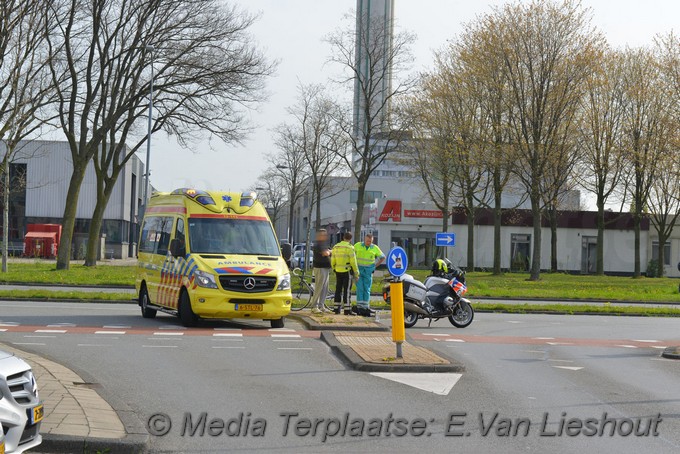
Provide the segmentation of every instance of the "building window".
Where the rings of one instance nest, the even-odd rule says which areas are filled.
[[[671,266],[671,247],[670,242],[666,242],[664,246],[664,266]],[[658,262],[659,258],[659,241],[652,241],[652,260]]]
[[[530,267],[531,234],[511,234],[511,260],[510,267],[511,271],[528,271]]]
[[[374,203],[376,199],[382,198],[382,191],[372,191],[366,190],[364,196],[364,204]],[[350,203],[356,204],[358,197],[358,190],[350,190]]]

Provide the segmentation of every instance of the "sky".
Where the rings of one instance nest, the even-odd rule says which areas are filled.
[[[216,139],[194,143],[186,150],[162,134],[153,135],[151,157],[151,183],[159,191],[169,191],[181,187],[193,187],[210,190],[242,191],[254,187],[258,177],[268,165],[267,155],[276,153],[272,129],[287,120],[286,108],[295,102],[298,84],[323,83],[342,97],[352,94],[330,81],[341,69],[327,62],[331,49],[324,39],[330,32],[347,23],[345,16],[352,13],[357,3],[353,0],[227,0],[243,9],[261,15],[251,30],[252,37],[268,58],[278,62],[276,73],[267,80],[268,100],[247,115],[254,130],[243,144],[225,144]],[[417,39],[412,49],[414,60],[411,70],[417,72],[428,70],[432,64],[433,52],[461,32],[463,24],[505,2],[500,0],[395,0],[395,27],[415,33]],[[655,35],[673,30],[680,32],[680,0],[582,0],[582,5],[592,9],[594,26],[598,27],[614,47],[650,45]],[[145,160],[144,150],[139,156]]]

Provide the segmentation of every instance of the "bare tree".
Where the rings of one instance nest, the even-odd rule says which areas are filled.
[[[623,148],[625,154],[627,189],[632,199],[632,204],[634,227],[634,277],[641,276],[640,241],[640,226],[642,218],[649,201],[650,193],[658,176],[659,169],[658,165],[664,154],[671,152],[677,128],[672,107],[675,102],[663,77],[660,61],[651,49],[646,48],[626,49],[623,76],[625,110],[623,116],[624,127]]]
[[[239,141],[246,130],[242,108],[262,99],[263,78],[273,70],[249,39],[247,31],[256,18],[215,0],[97,0],[90,2],[73,0],[59,4],[59,32],[50,36],[53,78],[58,91],[60,125],[70,145],[73,163],[73,169],[64,213],[62,245],[57,262],[57,269],[68,268],[76,205],[85,170],[93,156],[97,178],[97,202],[90,226],[86,265],[94,265],[103,214],[121,170],[146,140],[145,119],[151,80],[151,51],[154,59],[154,98],[155,116],[151,131],[164,130],[186,145],[190,139],[207,134],[214,135],[226,142]]]
[[[597,254],[596,275],[604,275],[604,250],[605,206],[611,195],[615,194],[621,180],[624,156],[620,149],[623,131],[622,118],[624,107],[622,69],[623,63],[621,53],[606,47],[597,58],[602,64],[594,69],[585,81],[585,91],[579,111],[578,136],[579,145],[582,151],[576,174],[581,187],[595,195],[597,211]]]
[[[47,121],[45,106],[50,103],[51,88],[47,68],[48,55],[44,50],[46,34],[52,23],[50,11],[45,8],[45,2],[34,0],[10,0],[0,2],[0,142],[3,146],[4,154],[0,163],[0,171],[4,176],[3,190],[2,251],[2,272],[7,272],[7,263],[9,236],[9,202],[11,186],[10,175],[10,165],[22,140],[34,133]]]
[[[516,159],[515,174],[526,190],[530,201],[533,219],[533,249],[530,280],[540,279],[541,261],[541,239],[543,202],[541,190],[546,171],[564,150],[564,139],[569,136],[580,97],[584,80],[595,63],[591,57],[603,42],[602,35],[590,27],[588,11],[581,9],[579,4],[568,0],[557,2],[540,2],[535,0],[528,4],[515,3],[497,9],[481,19],[491,34],[493,46],[499,54],[498,59],[503,62],[501,69],[509,84],[511,138],[514,146]]]
[[[671,235],[680,217],[680,151],[676,148],[665,153],[658,160],[656,173],[658,177],[654,179],[650,192],[649,203],[651,221],[658,235],[658,277],[663,277],[664,273],[665,254],[664,247]]]
[[[280,178],[287,191],[288,215],[288,227],[287,238],[293,245],[296,241],[294,229],[295,225],[294,218],[295,210],[295,206],[303,195],[308,183],[308,168],[304,151],[299,145],[299,141],[297,136],[298,132],[292,125],[283,123],[274,130],[275,144],[279,151],[278,153],[268,156],[272,170],[276,176]]]
[[[398,149],[407,137],[403,130],[396,128],[391,113],[391,104],[401,96],[409,92],[415,84],[414,78],[406,78],[393,81],[392,76],[404,71],[411,62],[410,46],[414,40],[414,35],[404,32],[393,33],[393,25],[379,17],[359,17],[355,24],[354,17],[349,17],[348,25],[335,31],[326,38],[333,50],[328,60],[344,68],[344,74],[339,81],[354,87],[356,112],[350,113],[350,109],[343,109],[338,117],[338,124],[349,140],[349,152],[342,155],[357,182],[356,219],[354,229],[354,237],[359,239],[362,227],[366,185],[373,172]]]
[[[277,172],[275,168],[267,168],[260,176],[253,187],[251,189],[258,193],[258,197],[265,206],[268,212],[273,225],[276,226],[283,213],[283,209],[287,201],[288,192],[285,183],[281,177]]]

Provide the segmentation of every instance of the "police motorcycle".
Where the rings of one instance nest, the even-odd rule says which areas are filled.
[[[465,272],[452,265],[448,259],[437,259],[433,265],[432,275],[427,277],[423,284],[411,275],[405,273],[401,278],[403,284],[404,318],[405,328],[412,328],[419,319],[429,319],[428,327],[434,321],[445,317],[449,319],[450,323],[457,328],[465,328],[473,322],[474,312],[469,300],[462,296],[468,291],[465,282]],[[386,302],[390,303],[390,283],[394,278],[388,278],[383,285],[383,297]]]

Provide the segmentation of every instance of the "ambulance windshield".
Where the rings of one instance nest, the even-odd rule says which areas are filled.
[[[253,255],[279,256],[280,253],[272,227],[267,219],[247,219],[203,218],[189,217],[189,241],[191,253],[218,254]]]

